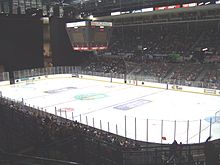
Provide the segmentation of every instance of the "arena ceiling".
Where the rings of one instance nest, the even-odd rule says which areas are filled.
[[[213,3],[217,0],[42,0],[43,5],[44,4],[51,5],[61,5],[65,8],[72,7],[77,7],[80,11],[92,14],[94,13],[111,12],[116,11],[120,11],[132,9],[139,9],[145,7],[150,7],[168,5],[180,4],[196,2],[200,3],[201,2],[209,2]]]
[[[47,4],[57,4],[68,5],[72,5],[81,4],[79,5],[88,4],[93,4],[97,6],[98,5],[116,4],[125,5],[130,4],[149,5],[167,4],[185,3],[198,2],[206,2],[210,1],[211,2],[216,0],[42,0],[42,3]]]
[[[107,15],[111,15],[112,12],[127,12],[132,13],[132,11],[139,10],[145,8],[154,7],[158,7],[170,5],[181,5],[181,4],[197,2],[198,3],[202,2],[207,3],[205,2],[215,3],[216,0],[0,0],[0,12],[5,12],[10,9],[11,10],[19,6],[21,10],[25,10],[34,8],[46,10],[48,14],[49,13],[51,8],[56,10],[59,9],[60,12],[63,7],[64,14],[68,16],[69,15],[81,15],[82,17],[86,17],[92,15],[96,17],[106,16]],[[7,9],[6,5],[11,6]],[[5,9],[1,11],[1,7],[2,9],[4,8]],[[60,6],[62,7],[60,10]]]

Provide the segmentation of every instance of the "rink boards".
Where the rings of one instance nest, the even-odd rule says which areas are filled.
[[[54,75],[50,75],[33,77],[32,77],[20,79],[16,79],[15,82],[15,84],[20,83],[27,83],[27,81],[36,81],[48,79],[61,78],[76,78],[92,80],[108,82],[123,84],[125,84],[125,80],[123,79],[118,78],[102,77],[98,76],[86,75],[80,74],[76,76],[77,75],[69,74],[58,74]],[[220,96],[220,90],[203,88],[194,87],[184,86],[178,85],[168,84],[168,89],[177,91],[195,93],[202,94],[206,94],[211,95]],[[126,84],[131,85],[142,86],[154,88],[166,89],[167,88],[167,84],[151,82],[142,81],[132,80],[128,80],[127,79]],[[8,81],[2,81],[4,82],[0,82],[0,85],[8,85],[11,83]]]

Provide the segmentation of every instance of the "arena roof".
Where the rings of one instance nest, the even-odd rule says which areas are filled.
[[[218,0],[33,0],[0,0],[0,13],[7,13],[11,12],[15,14],[17,13],[16,9],[19,7],[20,13],[24,14],[25,10],[34,9],[42,9],[45,14],[43,15],[52,15],[49,13],[53,13],[53,10],[57,12],[58,11],[63,12],[65,16],[74,15],[80,15],[84,18],[91,15],[95,17],[110,16],[112,12],[121,12],[121,13],[125,12],[132,13],[137,10],[141,10],[144,8],[160,7],[172,5],[179,5],[192,3],[196,3],[204,5],[205,4],[213,4]]]
[[[90,4],[90,5],[92,4],[96,6],[103,5],[122,5],[137,5],[137,4],[142,6],[145,5],[153,6],[154,5],[159,5],[163,4],[164,5],[169,4],[173,4],[180,3],[178,4],[185,3],[198,2],[196,3],[205,2],[213,2],[216,0],[42,0],[42,3],[47,4],[54,4],[71,5],[79,4],[83,5],[86,4],[86,5]],[[4,1],[5,0],[0,0],[0,1]],[[122,7],[124,6],[120,6]]]
[[[130,10],[134,9],[134,10],[143,8],[144,7],[153,7],[167,5],[181,4],[197,2],[196,3],[206,2],[215,3],[216,0],[42,0],[43,5],[44,4],[57,5],[61,5],[65,7],[72,6],[76,7],[82,12],[93,14],[96,13],[105,13],[117,11],[121,11]]]

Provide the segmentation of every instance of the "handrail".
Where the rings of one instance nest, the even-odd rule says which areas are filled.
[[[52,159],[41,157],[27,155],[21,154],[10,153],[4,152],[0,152],[0,156],[1,158],[0,162],[4,160],[4,157],[8,162],[8,160],[25,161],[29,160],[31,161],[35,161],[35,163],[39,163],[43,165],[45,164],[46,165],[49,163],[53,163],[53,165],[80,165],[79,163],[67,161]],[[29,163],[31,164],[34,162]]]

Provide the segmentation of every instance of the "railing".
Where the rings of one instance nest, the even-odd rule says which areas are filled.
[[[127,80],[148,81],[146,82],[168,83],[171,84],[187,86],[214,89],[220,89],[220,84],[214,83],[209,83],[201,81],[190,81],[174,79],[166,79],[159,77],[150,76],[146,75],[130,75],[132,74],[127,75],[127,78],[125,74],[111,73],[106,73],[102,72],[86,71],[82,70],[81,67],[69,66],[58,66],[58,67],[38,68],[24,70],[18,71],[14,71],[14,78],[17,79],[21,79],[31,77],[47,75],[60,74],[84,74],[96,76],[106,77],[119,78],[123,79],[126,77]],[[0,81],[8,81],[9,79],[9,75],[6,71],[5,73],[0,73]]]
[[[7,72],[3,72],[1,73],[0,74],[0,82],[3,81],[9,81],[9,73]]]
[[[17,163],[15,164],[20,164],[33,165],[31,164],[46,165],[50,164],[57,165],[81,165],[78,163],[72,162],[60,160],[44,158],[45,157],[28,156],[30,155],[19,154],[11,153],[1,152],[0,155],[0,163],[5,164],[14,164],[15,161]]]
[[[172,153],[171,148],[171,146],[166,145],[162,146],[148,147],[144,148],[140,148],[140,150],[136,151],[125,151],[123,155],[124,163],[124,164],[128,165],[139,164],[143,164],[162,165],[160,164],[167,165],[172,165],[179,164],[177,165],[184,164],[197,164],[195,163],[202,165],[205,163],[204,144],[199,144],[201,145],[186,145],[178,146],[176,150]]]
[[[46,75],[63,74],[71,74],[79,72],[81,69],[80,67],[70,66],[60,66],[56,67],[40,68],[36,68],[24,70],[18,71],[14,71],[14,78],[17,79],[22,79],[30,77],[42,76]]]
[[[132,80],[144,81],[151,82],[163,83],[167,83],[172,84],[185,86],[196,87],[212,89],[220,89],[220,84],[214,83],[209,83],[201,81],[189,81],[185,80],[171,79],[167,79],[159,77],[150,76],[140,75],[130,75],[126,78]]]

